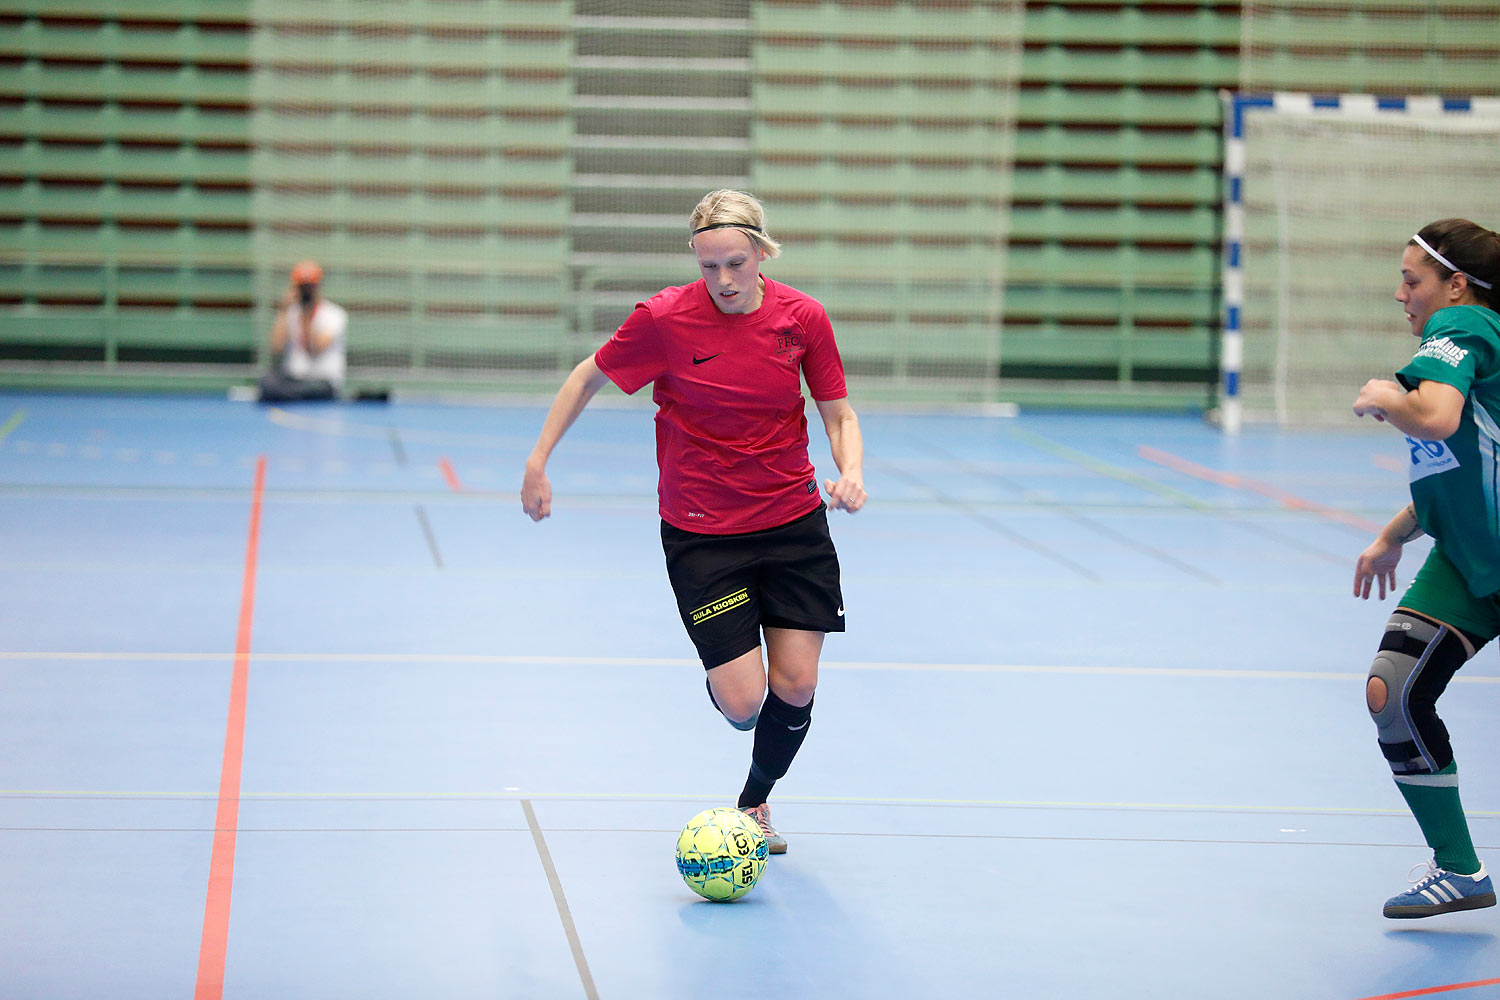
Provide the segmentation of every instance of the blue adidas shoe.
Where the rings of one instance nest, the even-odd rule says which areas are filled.
[[[1412,888],[1391,898],[1384,904],[1383,915],[1388,918],[1420,918],[1457,911],[1496,906],[1496,897],[1492,883],[1482,862],[1478,872],[1472,875],[1455,874],[1438,867],[1435,860],[1427,863],[1425,873],[1412,879],[1415,883]],[[1421,870],[1422,865],[1412,868],[1412,877]]]

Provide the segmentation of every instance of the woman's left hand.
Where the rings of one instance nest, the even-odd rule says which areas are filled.
[[[851,513],[856,513],[863,507],[868,497],[860,480],[843,475],[836,483],[830,479],[825,479],[824,487],[829,497],[830,506],[834,509],[841,509]]]
[[[1388,589],[1394,596],[1396,585],[1395,571],[1402,554],[1402,544],[1389,541],[1382,532],[1359,557],[1356,563],[1353,594],[1357,598],[1369,600],[1372,584],[1378,585],[1378,597],[1385,600]]]

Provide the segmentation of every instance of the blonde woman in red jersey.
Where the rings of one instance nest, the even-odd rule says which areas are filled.
[[[663,548],[680,615],[707,671],[708,696],[733,727],[755,731],[750,772],[738,803],[764,830],[772,853],[785,853],[787,843],[771,823],[767,798],[774,783],[785,774],[808,732],[824,634],[845,630],[838,561],[828,530],[826,506],[855,513],[867,502],[862,477],[863,448],[858,420],[848,401],[843,368],[826,312],[814,298],[760,274],[760,264],[781,251],[766,230],[763,208],[754,197],[740,191],[720,190],[705,195],[690,216],[691,241],[702,279],[664,290],[638,306],[607,343],[575,368],[557,394],[524,471],[522,510],[536,522],[550,515],[551,489],[545,466],[557,443],[606,380],[629,394],[653,384]],[[807,421],[801,387],[804,376],[820,414],[840,476],[824,482],[825,506],[808,453]]]

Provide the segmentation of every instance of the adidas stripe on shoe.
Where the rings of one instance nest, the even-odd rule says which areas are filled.
[[[1412,869],[1414,885],[1408,890],[1390,898],[1384,905],[1383,916],[1396,919],[1426,917],[1450,912],[1496,906],[1496,898],[1492,883],[1483,864],[1477,873],[1470,875],[1455,874],[1438,867],[1435,860],[1428,862],[1422,875],[1415,875],[1424,868],[1421,864]]]

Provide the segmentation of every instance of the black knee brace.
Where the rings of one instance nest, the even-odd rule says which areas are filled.
[[[1396,775],[1429,774],[1442,770],[1454,761],[1448,731],[1436,712],[1435,703],[1453,676],[1469,656],[1461,635],[1451,628],[1399,610],[1391,616],[1368,676],[1383,681],[1387,691],[1384,709],[1370,713],[1377,726],[1381,750]]]

